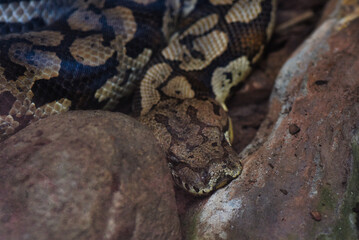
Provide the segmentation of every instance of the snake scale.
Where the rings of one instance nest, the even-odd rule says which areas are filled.
[[[224,185],[241,173],[242,167],[231,145],[231,123],[225,103],[232,88],[245,79],[262,54],[265,44],[271,36],[274,24],[276,0],[86,0],[58,0],[54,1],[40,0],[26,0],[20,1],[9,0],[0,2],[0,135],[2,140],[40,118],[74,109],[105,109],[115,111],[123,104],[131,104],[122,100],[132,94],[133,111],[140,121],[151,129],[166,153],[169,167],[177,185],[196,195],[204,195]]]

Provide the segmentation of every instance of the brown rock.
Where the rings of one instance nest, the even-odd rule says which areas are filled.
[[[316,211],[311,211],[311,213],[310,213],[313,219],[317,221],[321,221],[321,216],[320,212]]]
[[[290,124],[289,127],[289,133],[292,135],[294,135],[300,132],[300,128],[295,124]]]
[[[99,111],[78,111],[56,116],[52,116],[34,123],[3,142],[0,147],[0,239],[45,239],[169,239],[180,239],[179,223],[174,198],[173,185],[165,159],[151,132],[133,119],[122,114]]]
[[[285,195],[289,194],[288,193],[288,191],[284,189],[280,189],[281,192]]]
[[[223,189],[219,190],[205,201],[194,203],[183,217],[183,230],[187,239],[359,239],[358,215],[355,211],[359,197],[359,121],[359,79],[358,75],[359,63],[359,18],[352,18],[345,24],[333,18],[326,21],[316,31],[286,63],[277,78],[271,98],[270,109],[255,138],[240,155],[244,166],[242,175]],[[288,132],[288,126],[294,122],[302,129],[300,135],[294,136]],[[312,221],[311,208],[320,213],[321,221]],[[289,194],[283,194],[277,189],[285,189]],[[320,215],[315,214],[317,220]]]

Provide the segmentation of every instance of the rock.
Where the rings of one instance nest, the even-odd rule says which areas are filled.
[[[289,127],[289,133],[292,135],[294,135],[300,132],[300,128],[295,124],[290,124]]]
[[[357,207],[359,203],[359,80],[358,72],[359,66],[359,18],[352,18],[344,23],[333,18],[325,21],[285,64],[277,78],[271,98],[269,112],[252,142],[240,155],[244,168],[241,176],[203,201],[195,201],[181,217],[185,239],[359,239],[359,220]],[[288,127],[294,123],[301,128],[293,135],[289,133]]]
[[[34,123],[4,141],[0,146],[0,239],[37,239],[78,239],[180,239],[180,229],[174,197],[173,184],[165,159],[151,132],[135,120],[122,114],[99,111],[75,111],[64,114],[49,117]]]
[[[317,221],[321,221],[321,216],[320,212],[316,211],[313,211],[310,213],[313,219]]]

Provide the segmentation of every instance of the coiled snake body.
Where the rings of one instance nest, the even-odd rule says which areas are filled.
[[[230,120],[226,112],[225,102],[232,88],[244,79],[263,52],[264,45],[271,36],[274,23],[275,0],[96,0],[60,1],[30,0],[24,1],[8,1],[0,4],[0,133],[3,139],[30,123],[44,117],[74,109],[102,109],[115,110],[123,103],[122,99],[135,91],[133,103],[134,110],[139,116],[139,120],[151,128],[167,155],[168,162],[175,182],[188,191],[197,195],[206,194],[222,186],[240,174],[242,167],[230,145],[231,133]]]

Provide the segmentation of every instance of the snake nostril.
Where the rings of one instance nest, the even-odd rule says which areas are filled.
[[[169,154],[167,157],[170,162],[175,166],[176,166],[180,163],[180,159],[176,156],[173,154]]]

